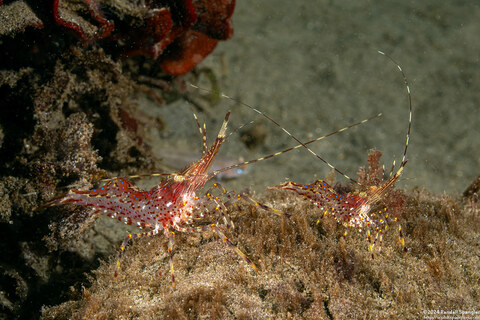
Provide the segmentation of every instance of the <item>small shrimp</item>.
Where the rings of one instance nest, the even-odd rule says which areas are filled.
[[[372,210],[375,204],[382,200],[401,175],[407,162],[406,158],[410,137],[412,122],[412,100],[410,90],[407,79],[403,71],[397,62],[392,58],[379,50],[379,53],[389,58],[396,66],[402,74],[408,97],[409,105],[409,114],[408,127],[402,161],[397,171],[392,175],[395,165],[394,161],[389,179],[378,186],[369,186],[366,191],[358,193],[352,192],[345,194],[340,194],[333,189],[329,184],[322,180],[318,180],[310,184],[301,184],[293,182],[289,182],[269,188],[269,189],[293,191],[304,198],[309,200],[323,211],[323,216],[330,214],[347,227],[361,229],[366,228],[367,232],[366,240],[369,242],[369,249],[372,254],[373,260],[373,249],[377,241],[381,244],[382,238],[380,225],[385,225],[386,230],[388,223],[388,213],[386,213],[386,208],[377,212]],[[292,135],[287,132],[289,135],[331,168],[360,187],[365,187],[355,180],[349,177],[337,169],[306,146],[307,143],[302,143]],[[405,242],[402,232],[401,224],[398,228],[399,235],[399,239],[404,251],[406,251]],[[376,232],[376,236],[372,243],[371,228]],[[398,218],[394,218],[394,222],[398,222]],[[348,233],[345,231],[344,236]],[[374,217],[378,214],[378,218]],[[376,160],[378,161],[379,155]]]

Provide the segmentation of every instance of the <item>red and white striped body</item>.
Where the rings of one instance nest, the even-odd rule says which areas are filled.
[[[190,222],[197,197],[194,191],[185,192],[185,187],[183,183],[176,183],[164,182],[148,191],[141,191],[134,185],[125,179],[117,178],[110,181],[105,185],[97,189],[87,191],[71,190],[63,197],[58,199],[56,204],[74,203],[80,205],[93,208],[96,213],[104,214],[108,216],[130,225],[132,224],[144,229],[154,229],[158,230],[162,228],[167,232],[171,226],[175,229]]]
[[[217,213],[225,214],[226,204],[218,197],[214,197],[208,192],[202,197],[197,196],[196,191],[202,188],[206,182],[225,170],[215,170],[209,174],[208,172],[224,140],[230,112],[228,112],[217,137],[212,146],[207,150],[205,132],[198,123],[200,131],[203,137],[203,156],[179,173],[171,174],[152,174],[165,177],[160,184],[148,191],[142,191],[128,181],[122,178],[113,178],[100,188],[86,191],[71,190],[43,206],[52,206],[73,203],[79,205],[93,208],[96,213],[106,215],[128,224],[132,224],[149,231],[133,234],[128,234],[120,248],[120,252],[115,272],[117,278],[120,265],[120,260],[127,244],[130,240],[140,237],[157,235],[162,229],[169,238],[168,252],[170,260],[172,284],[175,288],[175,280],[173,268],[172,254],[174,238],[174,233],[172,229],[184,232],[202,232],[211,230],[221,237],[226,244],[234,249],[253,269],[257,270],[255,266],[223,233],[213,221],[210,225],[193,226],[187,226],[196,219],[204,216],[204,214]],[[239,196],[226,202],[230,204],[239,199],[245,199],[255,202],[247,196]],[[232,196],[217,183],[211,188],[220,188],[225,196]]]
[[[315,205],[321,209],[324,215],[330,214],[334,216],[337,221],[341,222],[348,227],[352,227],[363,228],[373,223],[368,215],[371,207],[367,197],[366,199],[354,194],[348,194],[342,195],[333,190],[329,184],[322,180],[318,180],[309,185],[300,184],[293,182],[289,182],[270,188],[271,189],[280,189],[293,191],[304,198],[309,200]]]

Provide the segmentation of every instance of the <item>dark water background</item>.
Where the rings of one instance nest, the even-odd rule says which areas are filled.
[[[396,59],[405,71],[411,88],[414,106],[413,123],[407,166],[399,185],[409,188],[422,187],[437,193],[461,193],[480,173],[480,90],[480,6],[473,1],[363,1],[262,1],[244,0],[237,2],[234,18],[235,34],[232,40],[220,44],[215,51],[203,64],[216,72],[222,91],[266,112],[303,141],[319,136],[381,112],[384,117],[316,144],[313,149],[345,173],[355,178],[358,167],[365,165],[369,148],[376,148],[384,152],[384,163],[389,169],[394,158],[400,163],[408,121],[407,96],[401,75],[393,64],[376,50],[382,50]],[[235,133],[227,142],[219,157],[250,159],[281,150],[296,143],[279,129],[264,119],[258,118],[249,110],[225,100],[205,115],[210,142],[217,133],[227,109],[233,109],[230,128],[235,128],[253,118],[266,135],[265,143],[249,151]],[[325,176],[330,169],[304,149],[275,159],[253,165],[249,173],[227,185],[234,188],[249,187],[260,190],[288,179],[306,183]],[[169,126],[163,136],[170,138],[154,144],[159,156],[164,147],[201,152],[201,141],[189,107],[185,102],[179,102],[176,107],[158,110]],[[179,114],[183,120],[178,124]]]

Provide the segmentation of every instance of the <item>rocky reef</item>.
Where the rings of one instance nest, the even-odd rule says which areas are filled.
[[[195,77],[194,67],[213,50],[219,41],[229,39],[233,33],[231,17],[236,2],[192,1],[79,1],[61,0],[29,1],[0,1],[0,160],[0,231],[2,235],[0,266],[0,317],[38,318],[41,306],[55,304],[65,300],[69,287],[84,277],[83,272],[98,267],[102,252],[88,245],[77,247],[72,245],[95,220],[76,208],[44,210],[41,206],[55,195],[72,188],[91,188],[93,183],[106,176],[125,174],[132,169],[158,170],[150,148],[143,139],[145,126],[161,128],[165,125],[160,117],[146,117],[138,108],[138,94],[144,94],[157,104],[164,104],[181,98],[185,91],[185,77]]]

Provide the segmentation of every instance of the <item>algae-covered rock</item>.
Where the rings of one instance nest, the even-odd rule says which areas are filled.
[[[363,232],[351,229],[347,236],[343,237],[344,227],[328,215],[316,223],[322,213],[308,202],[289,194],[272,193],[261,200],[290,214],[291,218],[280,218],[254,206],[242,205],[231,212],[236,229],[228,235],[260,269],[259,275],[212,234],[193,235],[177,233],[174,260],[177,287],[172,291],[167,251],[168,238],[163,236],[149,237],[138,240],[126,251],[118,281],[113,280],[116,258],[112,257],[91,275],[92,286],[76,292],[78,299],[43,309],[43,319],[129,318],[136,319],[345,319],[407,319],[420,318],[430,309],[455,310],[475,310],[479,293],[479,250],[477,237],[479,225],[478,210],[467,206],[464,200],[432,195],[425,191],[405,192],[405,204],[401,221],[408,251],[404,252],[395,226],[385,232],[381,246],[375,250],[373,261]]]

